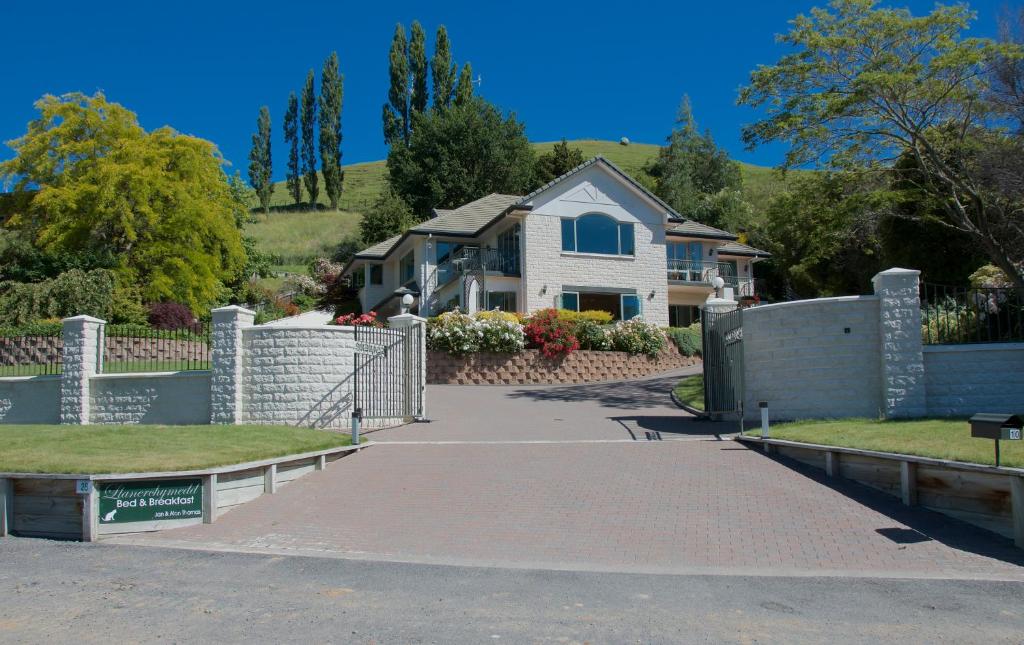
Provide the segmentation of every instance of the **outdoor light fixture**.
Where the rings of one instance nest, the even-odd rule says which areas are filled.
[[[712,281],[712,285],[716,292],[716,297],[721,297],[721,291],[726,283],[723,278],[717,275]]]
[[[655,289],[654,291],[653,288],[648,297],[649,300],[653,300],[654,299],[656,294]]]
[[[414,301],[412,294],[408,294],[403,295],[401,301],[401,313],[406,315],[409,311]]]
[[[540,295],[546,295],[548,286],[546,285],[547,284],[543,285],[540,291]]]

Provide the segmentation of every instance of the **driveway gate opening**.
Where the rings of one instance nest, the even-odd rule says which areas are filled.
[[[421,348],[423,325],[414,325],[406,328],[397,329],[362,326],[354,327],[355,346],[353,380],[353,406],[362,419],[410,419],[423,417],[423,392],[420,375],[423,370]]]
[[[706,308],[702,310],[703,362],[705,412],[711,415],[738,414],[742,415],[743,397],[743,342],[742,309],[721,313],[715,312]]]

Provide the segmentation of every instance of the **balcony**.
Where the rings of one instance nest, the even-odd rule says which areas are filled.
[[[464,273],[483,271],[496,274],[516,276],[520,275],[519,254],[515,252],[488,248],[465,247],[456,252],[451,260],[451,264],[454,271]]]
[[[755,293],[755,286],[753,278],[738,277],[735,273],[735,268],[731,263],[681,260],[668,260],[668,273],[667,277],[670,283],[706,286],[711,288],[714,278],[721,277],[724,281],[726,287],[732,287],[735,297],[753,297]]]

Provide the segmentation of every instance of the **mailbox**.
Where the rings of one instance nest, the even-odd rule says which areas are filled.
[[[1005,414],[979,413],[970,418],[971,436],[975,438],[984,438],[998,440],[1021,440],[1024,426],[1020,417],[1016,415]]]
[[[1008,414],[980,413],[970,417],[971,436],[975,438],[982,438],[994,440],[995,456],[995,465],[1000,467],[1000,440],[1022,440],[1022,430],[1024,424],[1019,416]]]

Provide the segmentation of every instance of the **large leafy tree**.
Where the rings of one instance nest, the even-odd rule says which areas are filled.
[[[315,88],[315,78],[312,68],[307,75],[301,98],[300,124],[301,132],[301,150],[302,176],[311,207],[315,208],[319,195],[317,164],[316,130],[317,124],[317,98]]]
[[[558,143],[550,151],[541,155],[537,159],[537,168],[536,172],[537,182],[541,184],[546,183],[568,172],[585,161],[582,149],[570,147],[564,138]]]
[[[409,137],[409,84],[408,47],[404,28],[400,23],[396,25],[389,53],[389,73],[390,83],[387,102],[382,107],[384,139],[389,146],[393,147],[397,144],[406,145]]]
[[[751,74],[751,84],[740,91],[740,103],[764,109],[768,116],[744,129],[744,141],[751,146],[774,141],[787,141],[791,146],[784,164],[787,168],[815,162],[847,169],[874,169],[890,166],[904,153],[915,160],[915,172],[907,178],[918,192],[931,198],[943,225],[967,235],[1024,291],[1024,228],[1022,220],[1020,181],[1009,168],[1020,167],[1020,141],[997,128],[1006,111],[990,98],[992,86],[989,70],[1000,60],[1018,60],[1023,52],[1018,44],[962,36],[975,16],[966,5],[938,6],[928,15],[915,16],[905,9],[880,8],[878,0],[834,0],[828,9],[815,9],[794,19],[790,31],[779,40],[795,49],[773,65],[760,67]]]
[[[718,147],[709,132],[699,132],[688,97],[684,96],[677,117],[676,124],[665,146],[660,149],[658,156],[647,168],[648,174],[655,179],[655,193],[680,213],[712,226],[734,226],[742,223],[749,208],[741,198],[742,178],[739,166],[724,149]]]
[[[462,67],[455,90],[455,94],[454,101],[456,105],[464,105],[468,103],[473,96],[473,84],[471,63],[467,62]]]
[[[289,150],[286,175],[286,184],[288,192],[296,206],[302,202],[299,154],[298,123],[298,100],[294,92],[291,91],[284,119],[284,138]]]
[[[472,97],[466,103],[446,109],[414,114],[409,148],[392,146],[387,159],[390,186],[413,208],[414,213],[421,218],[427,217],[433,207],[453,208],[493,192],[520,193],[528,190],[533,182],[535,157],[524,132],[524,125],[512,115],[505,118],[497,108],[479,97]]]
[[[365,245],[373,245],[405,232],[409,228],[414,225],[416,221],[408,204],[389,187],[378,198],[370,209],[364,215],[360,222],[360,238]]]
[[[246,261],[236,216],[244,207],[234,196],[222,166],[224,162],[213,143],[176,132],[166,127],[147,132],[140,127],[135,114],[98,93],[92,96],[75,93],[58,97],[46,95],[35,104],[40,116],[29,123],[27,134],[8,143],[17,155],[0,165],[0,174],[19,196],[17,209],[6,224],[21,231],[37,247],[51,254],[93,254],[111,258],[120,285],[136,285],[147,301],[173,300],[199,310],[222,300],[226,284],[236,278]]]
[[[414,20],[411,26],[408,51],[409,67],[412,83],[412,90],[410,98],[410,112],[425,112],[428,101],[428,65],[426,53],[426,34],[421,24]]]
[[[446,28],[443,24],[437,28],[434,54],[431,60],[431,68],[433,83],[433,105],[435,109],[448,107],[452,102],[458,68],[451,55],[451,47]]]
[[[250,182],[265,213],[269,212],[270,201],[274,188],[272,177],[271,120],[268,107],[263,106],[260,110],[257,122],[257,130],[252,139],[252,145],[249,156],[250,163],[248,170]]]
[[[323,65],[321,81],[320,110],[320,136],[319,140],[321,164],[325,188],[332,211],[337,209],[343,186],[344,173],[341,167],[341,142],[342,138],[341,121],[343,98],[343,79],[339,71],[337,52],[332,52]]]

